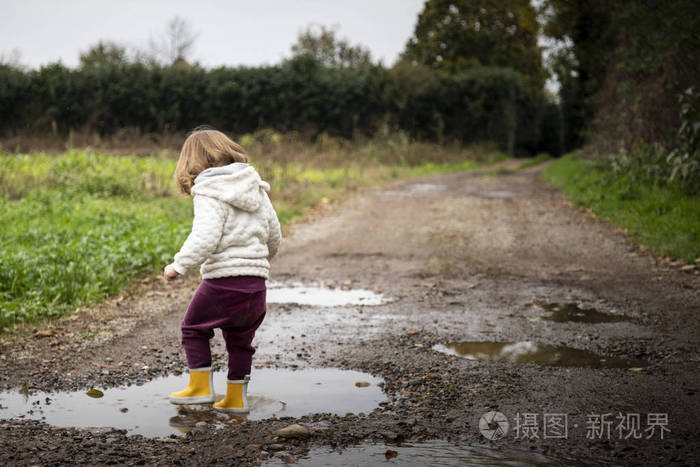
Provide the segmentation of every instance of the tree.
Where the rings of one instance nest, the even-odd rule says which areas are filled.
[[[14,48],[8,53],[0,53],[0,66],[4,66],[18,70],[22,70],[27,67],[22,63],[22,51],[18,48]]]
[[[320,25],[310,25],[303,31],[298,34],[296,43],[292,45],[292,52],[294,57],[305,56],[313,57],[317,62],[325,66],[332,67],[354,67],[367,65],[371,64],[371,55],[368,49],[360,45],[352,45],[345,39],[339,39],[336,37],[337,27],[330,28]]]
[[[125,47],[114,42],[106,41],[100,41],[95,45],[91,46],[87,51],[80,53],[80,63],[82,67],[113,65],[120,65],[128,63],[127,51]]]
[[[663,141],[667,134],[674,134],[678,121],[677,95],[689,87],[698,85],[700,73],[700,37],[696,32],[700,26],[700,18],[697,0],[668,0],[661,2],[650,0],[544,0],[542,10],[544,33],[558,43],[558,51],[552,58],[551,66],[561,85],[560,96],[565,125],[566,147],[570,149],[592,141],[603,151],[617,151],[622,146],[629,150],[640,142]]]
[[[475,66],[496,66],[512,68],[526,76],[537,89],[543,86],[545,76],[540,49],[536,42],[539,29],[536,12],[528,0],[428,0],[420,14],[412,36],[406,44],[402,59],[426,65],[432,68],[452,72]]]
[[[557,44],[556,51],[550,58],[550,67],[560,84],[560,98],[564,119],[565,147],[569,149],[581,146],[585,140],[586,127],[592,121],[594,113],[593,105],[595,96],[604,78],[612,47],[611,20],[612,6],[608,0],[545,0],[542,7],[542,13],[544,25],[543,31],[545,35],[555,40]]]
[[[190,24],[184,19],[179,16],[175,16],[167,23],[165,31],[161,37],[157,38],[151,37],[149,41],[150,51],[150,57],[146,57],[147,61],[158,63],[163,62],[170,65],[189,66],[188,59],[191,55],[194,44],[199,35],[198,33],[194,33]]]

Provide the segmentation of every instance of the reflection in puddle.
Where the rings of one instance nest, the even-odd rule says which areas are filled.
[[[131,435],[137,433],[149,436],[163,436],[185,432],[193,428],[200,422],[221,426],[238,424],[244,421],[243,417],[214,410],[208,405],[177,406],[169,403],[168,396],[171,392],[179,390],[186,384],[187,375],[159,378],[143,385],[110,389],[103,389],[104,396],[98,399],[89,397],[85,391],[52,393],[30,392],[28,396],[17,391],[0,393],[0,418],[19,418],[43,420],[51,425],[81,427],[109,427],[128,430]],[[297,417],[313,413],[330,413],[340,415],[348,413],[370,412],[386,399],[377,384],[382,380],[365,373],[332,369],[283,370],[278,369],[261,369],[253,372],[249,388],[249,403],[252,411],[246,418],[254,420],[286,416]],[[214,380],[216,388],[222,395],[226,385],[226,373],[216,373]],[[369,387],[356,387],[356,381],[368,381]]]
[[[298,284],[287,286],[278,283],[270,282],[267,289],[267,303],[288,303],[302,305],[335,307],[339,306],[358,305],[380,305],[389,302],[384,296],[369,290],[361,289],[354,289],[346,290],[339,288],[324,287],[322,284],[319,286],[305,286]]]
[[[448,188],[444,185],[441,185],[429,183],[415,183],[401,189],[393,190],[382,190],[378,193],[385,196],[427,195],[429,194],[443,192]]]
[[[645,360],[637,359],[628,359],[617,357],[602,356],[589,351],[561,346],[543,345],[528,341],[521,342],[457,342],[444,345],[439,344],[434,346],[433,349],[443,353],[463,357],[471,360],[504,361],[515,363],[535,363],[541,365],[575,367],[606,368],[618,368],[641,367],[648,365]]]
[[[511,190],[512,186],[489,184],[475,184],[471,185],[466,185],[462,191],[469,195],[481,198],[486,198],[505,199],[517,197],[520,194]]]
[[[594,323],[619,322],[628,320],[624,316],[614,315],[608,313],[604,313],[591,308],[581,308],[575,303],[560,304],[556,303],[547,303],[536,300],[532,303],[550,313],[542,319],[558,322],[573,322]]]
[[[419,183],[411,185],[408,189],[409,194],[424,194],[445,191],[446,187],[447,186],[434,184],[426,183]]]
[[[481,196],[487,198],[511,198],[517,196],[514,192],[506,190],[489,190],[481,193]]]
[[[422,443],[413,443],[400,446],[389,446],[382,444],[368,444],[346,448],[342,452],[330,451],[326,448],[313,448],[306,457],[299,460],[296,465],[305,466],[341,466],[380,465],[389,464],[405,466],[455,466],[460,465],[483,466],[529,466],[552,465],[562,466],[575,465],[582,465],[581,461],[571,461],[559,458],[555,458],[532,452],[505,448],[501,449],[477,446],[456,446],[443,441],[430,441]],[[272,459],[262,465],[284,465],[281,459]],[[387,455],[388,450],[395,451],[397,455],[392,454]]]

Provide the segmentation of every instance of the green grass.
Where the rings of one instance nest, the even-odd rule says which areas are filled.
[[[495,170],[485,173],[484,176],[489,177],[496,177],[504,175],[514,174],[539,165],[552,159],[548,154],[540,154],[532,158],[526,159],[525,162],[514,168],[499,168]]]
[[[606,164],[583,160],[568,155],[551,164],[543,173],[543,178],[564,191],[575,204],[590,209],[600,217],[609,219],[614,223],[628,231],[634,241],[649,248],[658,255],[682,259],[690,263],[700,256],[700,198],[687,195],[680,186],[669,184],[641,184],[626,176],[615,174]]]
[[[6,330],[19,322],[58,316],[113,294],[135,277],[158,271],[186,236],[192,209],[188,200],[174,196],[175,190],[171,185],[174,162],[163,158],[120,158],[83,152],[70,152],[61,156],[37,155],[0,155],[0,191],[2,198],[0,215],[0,328]]]
[[[41,153],[27,155],[0,154],[0,331],[10,331],[18,324],[56,317],[104,299],[139,277],[160,272],[178,250],[189,232],[192,216],[191,200],[178,195],[172,176],[176,159],[163,154],[151,157],[115,156],[74,150],[57,156]],[[433,159],[416,157],[430,147],[415,148],[409,142],[401,145],[370,143],[358,148],[306,147],[294,157],[274,158],[274,152],[252,158],[252,162],[273,187],[271,195],[282,224],[293,221],[323,200],[340,200],[346,192],[398,178],[472,169],[505,157],[492,149],[455,149],[446,158],[446,149],[435,146],[431,152]],[[415,164],[405,164],[407,155],[415,158]],[[394,164],[389,163],[393,153],[398,154]],[[437,157],[445,157],[447,162],[436,162]]]

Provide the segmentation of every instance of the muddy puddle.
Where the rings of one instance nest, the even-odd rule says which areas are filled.
[[[444,192],[447,188],[446,185],[429,183],[415,183],[397,190],[383,190],[379,191],[380,194],[386,196],[416,196],[427,195]]]
[[[568,347],[539,344],[531,341],[513,342],[482,342],[458,342],[434,345],[433,349],[450,355],[454,355],[472,360],[493,361],[504,361],[514,363],[533,363],[541,365],[565,367],[615,368],[634,368],[645,367],[648,363],[644,360],[600,355],[589,351]]]
[[[219,412],[206,405],[175,406],[168,401],[168,394],[180,390],[186,385],[188,376],[184,375],[156,379],[143,385],[108,389],[97,388],[103,392],[87,395],[88,391],[49,393],[29,391],[28,395],[18,390],[0,393],[0,418],[17,418],[41,420],[52,425],[86,428],[98,428],[107,427],[127,430],[128,434],[140,434],[153,437],[184,433],[204,423],[220,427],[238,424],[246,420],[241,416]],[[248,390],[251,413],[245,418],[253,420],[287,416],[296,417],[314,413],[329,413],[341,415],[371,411],[387,399],[378,385],[382,380],[365,373],[325,368],[300,370],[262,369],[253,372]],[[215,373],[215,389],[221,398],[226,386],[226,373]],[[360,381],[368,384],[355,385]]]
[[[563,322],[600,323],[604,323],[628,321],[627,317],[601,312],[592,308],[585,308],[580,306],[576,303],[566,303],[562,304],[556,303],[546,303],[536,299],[532,304],[548,313],[540,319],[563,323]]]
[[[411,185],[408,191],[412,194],[416,194],[431,193],[445,191],[446,186],[442,185],[427,183],[419,183]]]
[[[462,192],[475,197],[481,198],[504,199],[513,198],[523,195],[513,190],[514,186],[510,185],[474,184],[472,185],[466,185],[462,188]]]
[[[398,446],[379,444],[367,444],[348,448],[341,451],[333,451],[326,448],[314,448],[294,465],[303,466],[368,466],[372,465],[429,466],[530,466],[555,465],[559,466],[582,465],[581,461],[570,461],[566,459],[555,458],[532,452],[505,448],[501,449],[478,446],[456,446],[444,441],[428,441],[430,442],[405,444]],[[262,465],[285,465],[282,459],[272,458]]]
[[[267,303],[283,303],[314,306],[336,307],[358,305],[372,306],[388,303],[391,299],[367,289],[351,289],[320,284],[311,286],[300,284],[287,285],[273,282],[269,282],[267,286]]]

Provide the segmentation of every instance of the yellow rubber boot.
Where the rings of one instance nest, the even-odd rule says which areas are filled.
[[[247,387],[249,380],[249,376],[245,376],[244,380],[227,380],[227,389],[226,396],[220,401],[212,405],[216,409],[232,413],[245,414],[249,413],[249,409],[247,399]]]
[[[215,396],[213,382],[213,374],[210,367],[205,368],[191,369],[189,371],[190,378],[188,386],[184,390],[170,394],[170,402],[174,404],[189,404],[210,403],[215,400]]]

